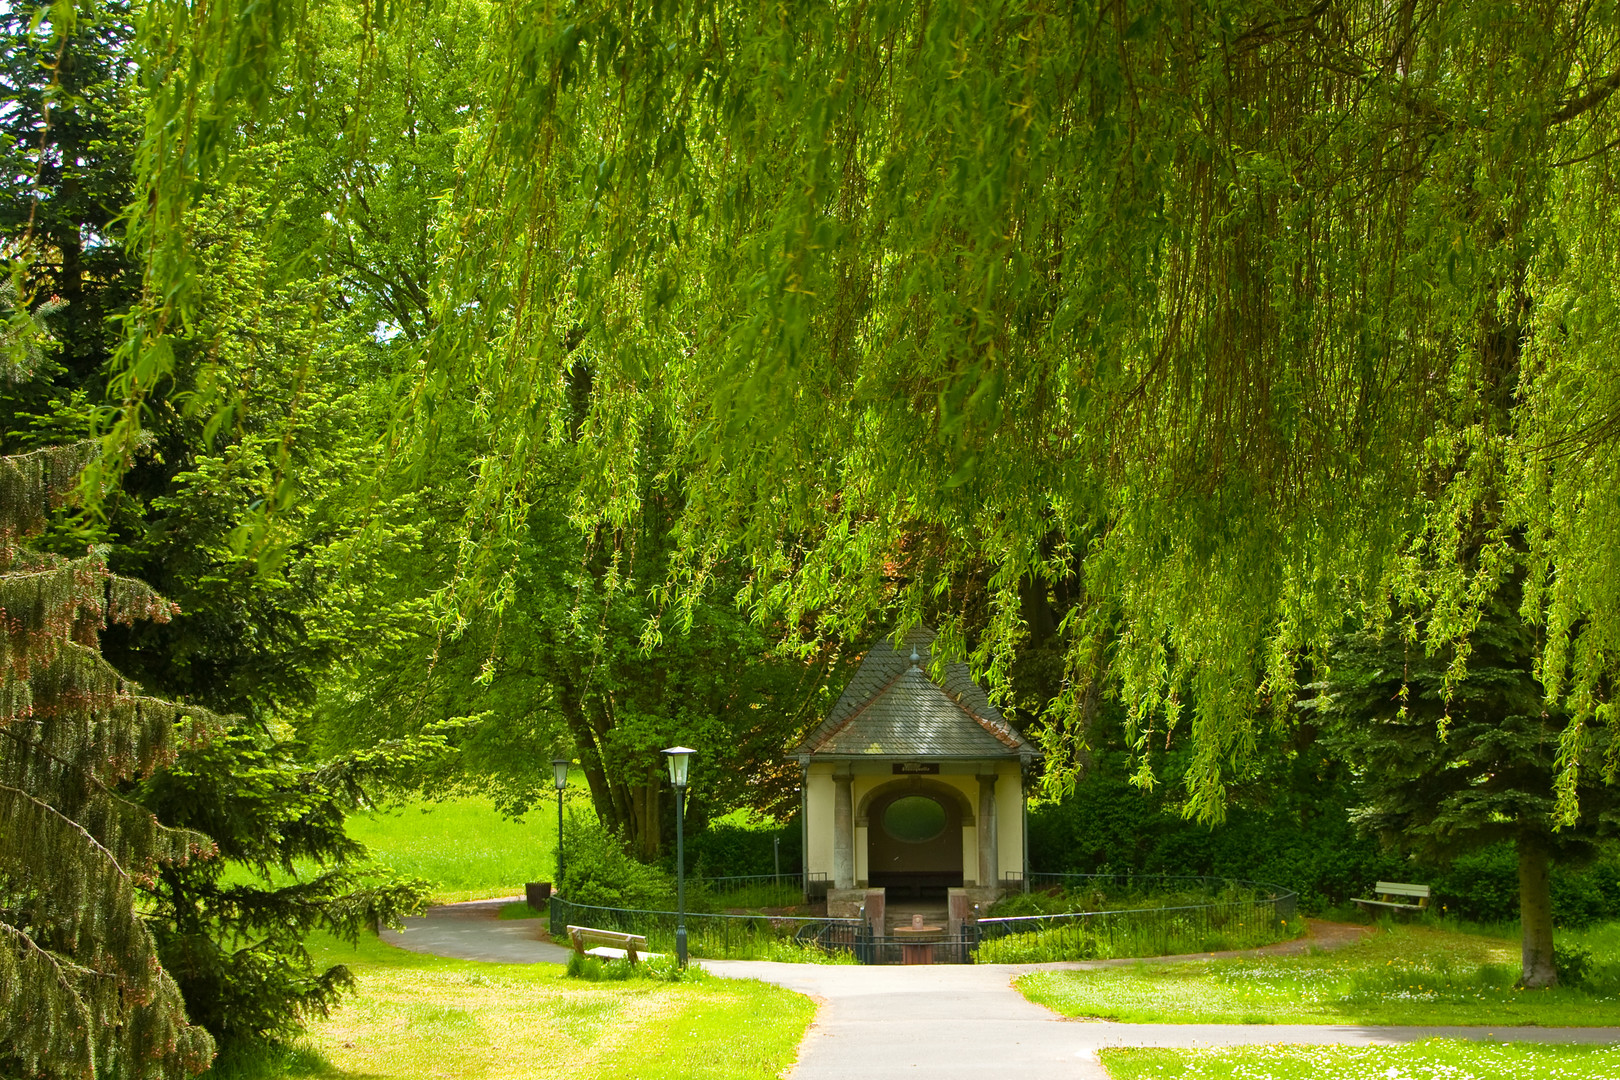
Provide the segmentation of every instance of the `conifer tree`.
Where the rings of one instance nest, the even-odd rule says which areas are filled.
[[[1560,821],[1556,813],[1556,757],[1563,732],[1572,720],[1566,710],[1547,707],[1545,690],[1534,674],[1534,633],[1508,601],[1498,599],[1469,640],[1472,652],[1466,678],[1448,690],[1449,654],[1429,655],[1412,639],[1419,627],[1409,623],[1407,637],[1394,630],[1364,630],[1346,637],[1335,652],[1332,672],[1306,706],[1330,724],[1332,742],[1355,774],[1362,804],[1353,814],[1363,828],[1394,848],[1431,862],[1444,862],[1495,843],[1513,843],[1519,863],[1523,987],[1556,986],[1551,879],[1554,866],[1575,867],[1596,857],[1602,843],[1620,835],[1620,803],[1614,788],[1589,771],[1581,774],[1577,819]]]
[[[110,573],[98,549],[72,559],[40,550],[27,542],[44,529],[49,509],[69,494],[92,449],[77,445],[0,458],[0,937],[0,1075],[37,1077],[176,1077],[198,1072],[211,1061],[213,1045],[206,1031],[189,1023],[177,986],[158,963],[154,939],[136,911],[136,889],[166,863],[179,863],[213,849],[201,834],[162,827],[153,815],[120,796],[120,785],[150,773],[173,758],[180,744],[204,737],[212,720],[194,710],[144,695],[101,658],[98,635],[108,622],[168,618],[171,606],[143,583]]]

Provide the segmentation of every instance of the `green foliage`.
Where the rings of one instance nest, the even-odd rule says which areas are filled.
[[[1578,945],[1568,944],[1554,944],[1554,959],[1557,971],[1559,986],[1581,987],[1587,983],[1592,972],[1594,957],[1591,950]]]
[[[207,1027],[222,1046],[296,1037],[307,1017],[327,1014],[353,982],[341,964],[321,969],[304,945],[311,932],[322,931],[347,939],[415,912],[426,898],[427,884],[368,864],[365,849],[346,835],[343,816],[370,783],[386,779],[432,748],[410,747],[378,748],[365,758],[300,766],[291,747],[240,730],[186,754],[142,785],[138,799],[163,818],[213,837],[222,857],[203,864],[165,868],[149,888],[149,916],[164,964],[182,989],[193,1021]]]
[[[1389,843],[1431,859],[1444,859],[1503,840],[1522,842],[1530,836],[1568,862],[1591,859],[1597,838],[1619,834],[1613,796],[1600,783],[1581,782],[1581,812],[1576,820],[1561,820],[1556,812],[1555,758],[1568,715],[1545,707],[1545,691],[1534,675],[1533,629],[1504,603],[1493,605],[1471,634],[1467,677],[1454,681],[1448,655],[1428,657],[1393,631],[1368,631],[1349,636],[1334,655],[1334,667],[1319,696],[1305,703],[1332,727],[1332,741],[1354,770],[1362,803],[1356,820]]]
[[[1353,816],[1388,845],[1436,863],[1503,841],[1513,843],[1518,857],[1520,919],[1524,937],[1524,979],[1534,987],[1557,982],[1553,951],[1554,904],[1549,861],[1575,866],[1595,859],[1601,842],[1620,836],[1620,801],[1612,785],[1558,771],[1558,751],[1574,717],[1548,705],[1535,660],[1536,631],[1503,595],[1485,605],[1468,640],[1469,668],[1460,676],[1451,652],[1414,655],[1416,640],[1425,632],[1420,619],[1408,618],[1402,633],[1382,626],[1348,635],[1333,655],[1334,668],[1305,707],[1315,712],[1355,774],[1360,805]],[[1560,806],[1560,786],[1579,798],[1577,807]]]
[[[1030,864],[1038,871],[1112,874],[1201,875],[1277,883],[1298,892],[1304,910],[1319,911],[1345,902],[1379,879],[1409,880],[1410,868],[1355,828],[1348,809],[1355,797],[1343,767],[1303,730],[1282,746],[1270,746],[1255,755],[1232,794],[1234,804],[1221,824],[1211,826],[1188,820],[1174,787],[1145,791],[1129,782],[1130,761],[1106,716],[1091,731],[1092,752],[1089,776],[1061,800],[1036,802],[1029,811]],[[1186,757],[1167,754],[1153,763],[1159,772],[1172,775]]]
[[[1349,814],[1355,794],[1346,788],[1322,798],[1302,822],[1298,814],[1237,807],[1215,828],[1186,820],[1159,794],[1145,793],[1121,779],[1100,776],[1079,785],[1062,801],[1037,803],[1030,809],[1029,826],[1032,865],[1043,871],[1085,873],[1194,874],[1274,882],[1299,891],[1302,910],[1319,913],[1365,895],[1376,880],[1414,881],[1432,886],[1434,912],[1487,924],[1517,920],[1519,905],[1518,857],[1510,844],[1499,844],[1459,856],[1445,864],[1404,858],[1381,847],[1376,839],[1357,829]],[[1552,878],[1552,910],[1558,927],[1575,927],[1620,917],[1620,868],[1609,856],[1589,866],[1559,866]]]
[[[0,1016],[0,1071],[34,1077],[180,1077],[203,1070],[214,1053],[207,1031],[189,1022],[176,982],[159,964],[159,950],[142,914],[137,890],[154,876],[212,855],[212,843],[198,832],[166,827],[124,795],[130,783],[151,776],[187,747],[203,741],[218,722],[205,711],[146,696],[101,657],[99,634],[108,621],[166,618],[172,608],[142,583],[110,574],[100,550],[70,560],[33,550],[27,544],[49,504],[63,498],[87,455],[83,446],[0,457],[0,821],[0,988],[9,1007]]]
[[[50,303],[44,319],[54,343],[41,379],[0,391],[0,428],[9,438],[28,424],[20,417],[48,411],[51,398],[62,396],[99,372],[116,338],[107,318],[125,308],[139,287],[139,275],[122,245],[124,211],[131,189],[141,114],[128,61],[136,24],[129,5],[121,0],[100,0],[74,8],[27,0],[0,12],[0,95],[9,105],[0,119],[0,144],[10,165],[0,177],[0,248],[7,263],[13,258],[23,304]]]
[[[481,50],[439,94],[398,95],[404,56],[422,35],[459,41],[442,10],[366,4],[298,9],[160,0],[143,25],[142,80],[152,88],[140,164],[145,200],[131,228],[149,271],[147,307],[127,325],[108,432],[114,469],[141,427],[141,400],[177,368],[166,336],[198,308],[186,213],[204,179],[228,174],[246,145],[315,116],[338,116],[331,172],[347,177],[392,148],[400,100],[468,107],[455,169],[428,171],[425,186],[442,195],[416,372],[402,393],[401,464],[465,434],[472,479],[450,597],[456,616],[521,607],[510,569],[536,508],[563,506],[628,560],[643,521],[675,545],[637,640],[654,642],[714,591],[806,646],[865,635],[877,610],[908,625],[928,618],[1003,689],[1029,629],[1024,612],[1050,604],[1062,689],[1041,708],[1055,785],[1075,775],[1101,681],[1118,688],[1138,751],[1168,731],[1190,735],[1190,810],[1218,819],[1231,771],[1287,712],[1300,654],[1325,650],[1350,607],[1376,621],[1394,600],[1428,609],[1427,646],[1458,644],[1514,565],[1528,568],[1527,616],[1546,623],[1544,688],[1571,708],[1560,750],[1562,814],[1574,813],[1579,770],[1608,771],[1619,549],[1615,350],[1615,8],[1486,4],[1345,5],[1284,11],[1268,0],[1200,7],[1150,0],[1122,8],[1012,0],[968,7],[902,1],[881,6],[494,2],[450,9],[481,32]],[[338,235],[375,217],[349,185],[324,200]],[[578,485],[553,485],[560,448],[579,466]],[[334,36],[347,48],[339,78],[326,75]]]
[[[585,905],[653,910],[671,909],[675,886],[672,876],[660,868],[639,862],[626,852],[623,842],[595,820],[585,815],[572,815],[567,820],[564,831],[566,852],[565,871],[558,890],[571,902]]]
[[[1518,856],[1511,846],[1503,844],[1459,857],[1444,865],[1405,864],[1400,880],[1420,880],[1433,888],[1432,909],[1448,916],[1481,923],[1499,923],[1517,921],[1519,910]],[[1551,895],[1554,924],[1562,929],[1583,927],[1620,918],[1620,864],[1610,855],[1584,867],[1557,867],[1552,877]]]
[[[734,877],[770,874],[778,870],[777,857],[780,853],[780,872],[797,874],[801,867],[802,830],[796,818],[783,825],[762,817],[741,821],[734,815],[723,820],[712,820],[686,839],[687,860],[694,876],[709,877]]]

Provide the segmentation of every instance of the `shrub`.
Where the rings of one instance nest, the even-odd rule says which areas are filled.
[[[1576,945],[1554,944],[1555,966],[1559,983],[1564,986],[1577,987],[1586,983],[1591,972],[1593,957],[1591,950]]]
[[[775,842],[780,840],[781,873],[798,873],[801,866],[801,830],[797,822],[781,824],[766,819],[738,820],[739,815],[729,815],[726,819],[716,820],[687,839],[688,866],[697,877],[721,877],[763,875],[775,872]]]
[[[659,867],[643,864],[628,854],[622,842],[590,815],[572,815],[566,819],[564,830],[566,862],[559,890],[566,899],[578,904],[637,909],[660,909],[668,906],[675,892],[673,878]]]
[[[1401,880],[1429,880],[1435,893],[1430,905],[1442,908],[1447,915],[1485,923],[1512,921],[1518,919],[1519,897],[1517,857],[1511,845],[1502,844],[1459,858],[1446,868],[1433,870],[1431,877]],[[1584,868],[1573,869],[1554,864],[1552,883],[1554,918],[1558,926],[1579,927],[1620,916],[1620,865],[1612,859],[1604,859]]]
[[[1518,918],[1517,860],[1510,845],[1500,845],[1458,858],[1447,866],[1423,865],[1383,851],[1374,838],[1360,834],[1348,816],[1352,793],[1338,786],[1324,791],[1308,812],[1297,807],[1265,810],[1250,806],[1233,806],[1225,823],[1211,828],[1182,818],[1160,793],[1142,792],[1120,777],[1100,774],[1060,802],[1033,805],[1029,817],[1030,864],[1039,871],[1090,873],[1200,874],[1279,884],[1298,891],[1302,911],[1318,912],[1366,895],[1377,879],[1429,883],[1434,889],[1433,907],[1449,915],[1480,922],[1512,921]],[[1586,868],[1553,866],[1554,917],[1559,926],[1577,927],[1620,916],[1620,863],[1610,856]]]

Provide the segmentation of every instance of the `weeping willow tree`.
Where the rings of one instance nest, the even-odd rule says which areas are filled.
[[[30,549],[25,540],[43,528],[50,503],[71,492],[90,451],[78,446],[0,458],[0,932],[0,1073],[30,1077],[179,1077],[202,1071],[213,1057],[208,1033],[189,1024],[176,986],[159,965],[153,938],[138,913],[135,892],[165,862],[180,862],[213,848],[205,836],[162,828],[151,814],[121,796],[119,786],[172,760],[179,742],[202,732],[181,707],[144,696],[101,659],[97,635],[108,620],[169,617],[169,606],[141,583],[113,576],[97,552],[70,559]]]
[[[470,425],[481,439],[459,582],[463,605],[511,601],[513,553],[548,454],[563,446],[582,459],[579,524],[621,538],[655,470],[654,496],[678,504],[679,557],[657,593],[679,620],[725,559],[747,567],[739,604],[813,635],[851,629],[876,610],[909,624],[927,615],[1000,686],[1027,633],[1023,601],[1063,583],[1064,686],[1043,717],[1054,764],[1080,743],[1101,680],[1123,698],[1137,739],[1191,737],[1190,808],[1218,817],[1227,767],[1285,716],[1299,668],[1351,619],[1377,625],[1393,607],[1424,610],[1424,644],[1447,650],[1461,679],[1478,611],[1505,580],[1524,580],[1524,616],[1542,629],[1539,679],[1574,715],[1561,747],[1567,800],[1579,770],[1620,768],[1620,717],[1610,703],[1620,629],[1620,378],[1613,366],[1620,15],[1611,1],[1199,0],[704,3],[688,0],[462,0],[448,8],[488,26],[456,173],[438,220],[433,322],[402,387],[401,461]],[[347,25],[366,61],[337,82],[319,61],[322,40],[300,4],[153,0],[145,12],[143,76],[152,88],[135,235],[147,262],[149,302],[128,324],[107,438],[111,468],[138,427],[142,396],[173,369],[168,337],[188,316],[186,202],[263,130],[342,107],[356,160],[370,145],[366,101],[410,63],[397,44],[413,4],[353,4]]]

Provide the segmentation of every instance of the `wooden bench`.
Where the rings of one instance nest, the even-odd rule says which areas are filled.
[[[1357,898],[1352,901],[1362,906],[1372,914],[1376,908],[1385,908],[1394,910],[1420,912],[1428,907],[1431,891],[1430,886],[1405,883],[1377,881],[1374,891],[1380,899]],[[1411,898],[1398,900],[1394,898]]]
[[[633,965],[639,959],[646,959],[659,955],[647,952],[647,941],[645,936],[579,926],[569,925],[567,931],[576,955],[591,956],[609,960],[626,959]]]

